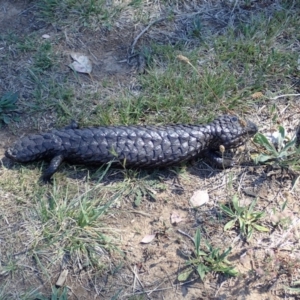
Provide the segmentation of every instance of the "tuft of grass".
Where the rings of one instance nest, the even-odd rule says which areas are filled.
[[[183,271],[177,277],[178,281],[185,281],[189,278],[192,273],[196,272],[203,282],[206,275],[211,272],[215,273],[221,273],[227,276],[237,276],[238,272],[232,264],[227,260],[227,256],[231,253],[231,246],[222,252],[219,248],[214,248],[211,244],[206,243],[206,251],[201,251],[201,234],[199,229],[197,229],[194,239],[194,244],[195,248],[194,255],[195,258],[191,258],[185,263],[190,267]]]
[[[248,206],[239,206],[238,199],[237,195],[234,195],[232,201],[232,208],[224,205],[220,205],[221,210],[232,219],[227,223],[226,223],[224,227],[224,231],[232,229],[237,222],[242,235],[247,239],[251,239],[254,230],[262,232],[268,232],[269,229],[257,223],[264,217],[265,213],[266,212],[254,211],[255,204],[256,206],[256,201],[254,201]]]
[[[53,55],[52,46],[50,42],[46,41],[42,43],[41,43],[35,54],[33,56],[33,68],[38,71],[41,72],[51,68],[54,64],[54,59]]]
[[[98,256],[105,255],[106,251],[112,251],[117,250],[116,241],[111,235],[116,235],[105,224],[105,219],[110,207],[119,194],[115,194],[111,198],[107,197],[105,200],[97,197],[97,188],[87,188],[85,192],[74,195],[68,191],[68,187],[63,189],[54,184],[52,192],[36,199],[36,216],[40,219],[42,226],[40,234],[41,239],[36,241],[36,248],[55,245],[64,252],[72,255],[78,255],[85,258],[85,266],[95,266],[101,269],[103,266]]]
[[[18,121],[19,119],[18,115],[16,115],[18,106],[17,107],[16,103],[18,100],[18,93],[6,92],[0,99],[0,119],[3,123],[8,124],[13,121]]]
[[[139,171],[132,169],[125,169],[120,172],[123,174],[123,180],[117,183],[113,191],[121,194],[124,199],[128,199],[133,202],[136,207],[140,205],[144,199],[149,199],[156,202],[156,197],[157,191],[163,192],[166,188],[166,185],[157,179],[157,172],[153,171],[148,174],[146,171]]]
[[[56,22],[63,25],[70,25],[74,26],[74,22],[80,27],[82,26],[87,27],[91,27],[94,29],[98,29],[102,25],[111,26],[113,18],[115,18],[121,10],[122,6],[118,2],[114,1],[110,4],[105,0],[62,0],[64,1],[56,0],[40,0],[37,4],[40,13],[42,17],[47,19],[52,22]]]

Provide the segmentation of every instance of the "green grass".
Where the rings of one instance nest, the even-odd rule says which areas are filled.
[[[189,258],[189,259],[186,263],[189,267],[177,276],[178,281],[186,281],[190,277],[192,273],[196,272],[203,282],[208,272],[209,273],[221,273],[227,276],[237,276],[238,272],[232,264],[227,260],[227,256],[231,253],[231,247],[227,248],[225,251],[221,251],[221,249],[213,247],[213,246],[206,242],[206,251],[201,250],[201,236],[200,231],[201,230],[197,229],[194,239],[194,244],[195,248],[193,257]]]
[[[57,0],[40,0],[37,4],[42,17],[52,22],[56,22],[62,25],[71,25],[71,22],[75,22],[80,26],[90,27],[94,29],[98,29],[104,25],[108,27],[112,25],[114,18],[116,18],[121,10],[122,6],[115,3],[112,5],[108,4],[108,2],[104,0],[65,0],[61,1]],[[66,18],[65,16],[69,16]],[[74,23],[72,24],[74,27]]]
[[[42,225],[42,229],[39,235],[42,239],[37,238],[35,245],[36,249],[44,248],[47,245],[56,245],[58,249],[62,249],[62,253],[68,253],[72,256],[81,256],[85,257],[86,266],[96,266],[101,269],[102,263],[96,258],[100,255],[104,255],[109,251],[119,250],[116,247],[116,240],[112,236],[117,234],[107,226],[105,219],[110,207],[119,196],[118,192],[112,196],[103,198],[99,195],[97,187],[92,188],[87,186],[85,191],[81,191],[74,195],[69,189],[68,186],[63,188],[59,187],[54,184],[53,190],[46,193],[41,197],[36,196],[35,200],[36,206],[36,216]]]
[[[4,124],[8,124],[12,121],[18,121],[19,117],[15,114],[19,111],[17,111],[17,106],[16,102],[18,101],[18,93],[6,92],[8,93],[6,93],[0,97],[0,119]],[[1,127],[1,122],[0,125]]]
[[[28,75],[34,88],[32,93],[33,101],[30,108],[33,112],[51,110],[55,113],[60,124],[66,124],[70,118],[82,120],[83,125],[100,124],[173,123],[206,122],[222,112],[234,111],[238,113],[247,112],[256,100],[250,98],[251,94],[258,91],[266,92],[275,88],[284,92],[293,91],[288,76],[297,72],[297,51],[290,50],[290,39],[282,38],[288,36],[296,41],[300,34],[292,29],[298,25],[297,17],[288,11],[275,12],[272,18],[262,13],[249,21],[229,30],[223,35],[213,37],[205,36],[201,46],[187,51],[179,41],[175,46],[152,44],[148,46],[147,58],[148,64],[147,74],[140,76],[139,80],[142,90],[137,96],[125,91],[118,99],[111,96],[97,106],[93,105],[94,98],[102,98],[101,91],[94,95],[87,89],[80,90],[80,96],[85,101],[77,100],[78,88],[71,73],[62,72],[60,65],[65,63],[56,53],[54,41],[39,41],[36,49],[25,45],[32,45],[35,37],[24,38],[22,42],[11,37],[6,39],[14,41],[13,46],[32,55],[33,64],[28,69]],[[48,11],[49,15],[64,14],[69,11],[67,20],[72,20],[75,14],[93,16],[93,7],[106,8],[96,1],[90,1],[87,6],[86,1],[63,1],[59,3],[55,1],[41,1],[42,11]],[[191,65],[186,64],[176,58],[180,53],[189,59]],[[103,81],[104,89],[108,81]],[[86,120],[86,114],[91,116]]]

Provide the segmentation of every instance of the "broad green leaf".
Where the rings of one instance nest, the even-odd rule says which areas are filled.
[[[3,121],[5,124],[9,124],[11,120],[11,118],[6,115],[3,115],[2,117]]]
[[[280,150],[281,148],[285,138],[285,131],[284,127],[280,126],[279,127],[279,132],[280,134],[278,138],[278,144]]]
[[[233,226],[234,228],[235,222],[236,224],[236,219],[234,219],[225,224],[224,229],[224,231],[230,230]]]
[[[227,257],[229,253],[230,253],[232,249],[233,248],[229,247],[222,253],[224,254],[220,255],[220,260],[224,260],[224,263],[225,261],[224,258],[225,260],[226,255]]]
[[[281,208],[281,211],[284,211],[287,205],[288,201],[287,199],[283,204]]]
[[[247,239],[251,239],[253,234],[253,227],[252,226],[248,226],[248,228]]]
[[[262,163],[263,163],[270,160],[274,160],[276,157],[273,155],[272,155],[261,154],[256,157],[254,159],[255,164],[257,164],[261,162]]]
[[[232,268],[231,268],[226,272],[228,275],[236,277],[239,273],[233,266]]]
[[[239,205],[238,200],[238,196],[235,194],[233,197],[232,202],[234,207],[237,212],[238,212],[240,208]]]
[[[136,192],[136,197],[134,203],[136,206],[139,206],[141,202],[142,198],[142,194],[139,188]]]
[[[180,273],[177,278],[178,281],[186,281],[193,272],[194,270],[191,268],[190,268],[186,270],[185,271]]]
[[[296,139],[294,139],[292,140],[286,144],[282,150],[280,151],[288,151],[289,149],[294,147],[296,143]]]
[[[249,213],[252,212],[256,204],[257,200],[256,198],[255,200],[253,200],[249,206],[249,210],[248,208]]]
[[[201,234],[199,228],[197,228],[196,233],[194,239],[195,246],[196,250],[197,258],[199,255],[200,250]]]
[[[220,206],[221,210],[222,210],[227,214],[232,217],[235,217],[235,213],[229,208],[226,206],[222,204]]]
[[[253,223],[252,226],[257,230],[261,232],[269,232],[269,229],[263,226]]]
[[[263,134],[259,133],[257,133],[254,137],[254,142],[264,147],[270,152],[276,156],[277,156],[277,150],[275,148]]]
[[[290,291],[298,293],[300,292],[300,288],[289,287],[287,286],[283,286],[284,288]]]
[[[205,265],[201,264],[199,264],[197,268],[197,271],[202,281],[204,280],[207,269],[207,267]]]

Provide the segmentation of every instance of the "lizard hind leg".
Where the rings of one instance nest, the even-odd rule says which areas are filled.
[[[41,179],[42,179],[43,182],[50,182],[52,176],[57,170],[60,165],[63,161],[64,160],[64,156],[62,155],[58,155],[54,157],[53,157],[48,167],[43,174]]]

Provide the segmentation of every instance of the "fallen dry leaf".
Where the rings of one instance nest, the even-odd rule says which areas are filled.
[[[62,287],[65,282],[68,274],[68,269],[66,269],[61,272],[59,277],[56,283],[56,286],[60,287],[61,285]]]
[[[51,38],[50,37],[50,36],[51,35],[46,34],[42,35],[42,38],[47,39]]]
[[[172,212],[171,217],[171,224],[175,225],[183,221],[184,219],[176,212]]]
[[[190,199],[190,202],[191,206],[196,207],[197,207],[201,206],[209,201],[209,196],[207,192],[208,191],[198,190],[196,191],[195,191],[193,195]]]
[[[144,237],[141,242],[142,243],[146,243],[146,244],[151,242],[155,237],[155,233],[154,235],[152,234],[153,235],[148,235],[144,236]]]
[[[256,92],[251,95],[251,96],[253,99],[257,99],[263,97],[263,93],[261,92]]]
[[[92,64],[88,57],[82,54],[73,52],[73,53],[70,54],[74,62],[72,62],[69,66],[71,69],[77,72],[82,73],[90,74],[92,70]]]

